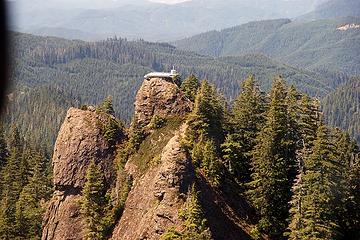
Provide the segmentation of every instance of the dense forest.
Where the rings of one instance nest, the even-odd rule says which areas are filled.
[[[337,126],[343,129],[347,129],[350,134],[356,138],[359,143],[360,141],[360,77],[351,79],[347,84],[341,86],[333,92],[324,98],[323,103],[323,110],[325,114],[328,123],[333,126]]]
[[[228,109],[223,99],[216,92],[215,88],[205,81],[202,82],[194,99],[195,103],[193,111],[187,118],[189,128],[183,141],[199,174],[204,176],[214,186],[224,191],[242,191],[241,195],[246,197],[255,210],[257,219],[252,231],[252,238],[261,239],[264,233],[271,239],[359,239],[359,234],[359,164],[359,149],[356,143],[348,134],[325,125],[319,101],[299,92],[293,87],[288,87],[281,77],[275,78],[268,95],[261,91],[254,77],[250,76],[242,85],[242,89],[232,109]],[[235,185],[231,186],[230,181],[236,181]],[[189,77],[189,81],[195,81]]]
[[[250,223],[252,238],[287,239],[358,239],[360,213],[359,178],[360,170],[358,141],[359,137],[359,78],[350,78],[345,74],[328,71],[315,73],[285,65],[258,54],[250,54],[237,57],[208,57],[178,50],[169,44],[137,41],[115,38],[93,43],[12,33],[17,47],[12,49],[14,64],[11,76],[14,85],[8,89],[7,102],[2,114],[0,137],[0,239],[40,239],[42,215],[52,190],[50,157],[59,128],[69,107],[85,107],[84,104],[96,105],[106,98],[105,102],[99,108],[129,124],[132,117],[134,97],[146,73],[153,71],[167,71],[174,65],[183,74],[181,88],[188,99],[194,102],[194,109],[186,118],[188,129],[182,142],[196,169],[199,178],[203,178],[217,191],[227,194],[231,193],[248,202],[253,212]],[[119,218],[131,184],[124,178],[123,167],[129,157],[136,154],[143,144],[150,142],[146,126],[129,130],[129,141],[121,146],[118,179],[124,183],[120,202],[115,202],[107,196],[98,177],[98,171],[94,165],[88,171],[88,185],[84,188],[81,212],[92,225],[87,227],[89,239],[106,239]],[[201,209],[202,197],[195,187],[189,191],[188,213],[184,210],[182,233],[170,228],[164,235],[162,239],[212,239],[211,233],[206,223],[206,213]],[[150,129],[167,131],[173,127],[167,119],[153,119]],[[109,132],[110,140],[118,129],[112,127]],[[96,186],[96,195],[85,192]],[[142,162],[142,169],[147,169],[149,162]],[[90,211],[94,203],[99,212]],[[347,133],[333,127],[345,129]]]
[[[213,86],[206,81],[199,82],[195,76],[191,76],[182,82],[181,87],[187,97],[194,102],[193,110],[184,121],[189,125],[181,144],[190,156],[199,178],[203,177],[214,189],[225,194],[232,192],[247,200],[254,211],[251,234],[252,239],[261,239],[266,236],[271,239],[359,239],[360,199],[360,152],[356,142],[345,132],[325,125],[319,101],[297,91],[295,87],[288,87],[283,78],[276,76],[268,93],[262,91],[253,75],[242,83],[241,91],[231,108]],[[43,150],[36,147],[33,142],[26,141],[16,127],[12,127],[8,135],[1,130],[0,138],[1,178],[0,235],[2,239],[38,239],[40,235],[43,208],[51,190],[49,158]],[[96,166],[93,164],[88,168],[87,183],[82,191],[81,212],[86,220],[86,239],[105,239],[109,236],[108,229],[121,216],[112,214],[117,208],[103,189],[103,183]],[[202,211],[201,193],[194,186],[189,195],[183,215],[184,223],[181,231],[170,229],[163,234],[162,239],[213,239],[206,224],[206,213]],[[119,146],[118,178],[123,178],[123,164],[145,144],[150,133],[147,129],[152,128],[152,132],[171,127],[169,119],[156,118],[147,126],[139,126],[130,130],[128,141]],[[109,114],[114,114],[111,98],[107,98],[98,109]],[[144,168],[151,168],[151,162],[143,162]],[[111,128],[112,137],[120,128]]]
[[[345,17],[340,18],[312,21],[292,21],[288,19],[268,20],[253,22],[230,28],[219,31],[213,31],[196,35],[187,39],[181,40],[174,43],[179,49],[192,51],[197,53],[216,57],[221,56],[239,56],[251,53],[256,54],[260,53],[283,62],[297,67],[319,72],[338,72],[353,76],[359,74],[359,47],[360,31],[356,29],[339,30],[338,28],[351,23],[359,25],[360,21],[359,17]]]
[[[215,84],[218,90],[232,102],[239,91],[241,81],[248,75],[254,73],[263,89],[268,89],[272,83],[268,80],[279,73],[300,90],[314,96],[325,96],[330,92],[340,83],[346,81],[346,76],[336,74],[328,76],[298,69],[279,63],[261,55],[247,55],[239,57],[230,57],[216,58],[201,56],[193,53],[180,51],[168,44],[153,43],[115,38],[93,43],[48,37],[42,37],[12,32],[14,45],[12,52],[14,59],[11,79],[13,84],[8,90],[9,103],[3,115],[3,122],[10,126],[16,118],[19,129],[28,139],[30,135],[40,143],[46,145],[51,153],[60,122],[69,106],[79,106],[83,103],[88,104],[96,104],[109,95],[113,96],[114,106],[118,116],[129,124],[133,111],[133,103],[135,94],[141,83],[145,74],[152,71],[169,71],[174,65],[183,76],[195,74],[201,79],[206,79]]]

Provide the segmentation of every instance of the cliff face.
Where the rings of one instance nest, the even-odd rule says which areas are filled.
[[[42,239],[82,239],[83,233],[83,225],[80,214],[78,201],[81,196],[81,191],[85,181],[86,171],[92,159],[96,164],[100,166],[107,183],[111,183],[114,173],[113,166],[114,152],[103,135],[104,127],[107,123],[109,116],[104,114],[99,114],[92,111],[87,111],[71,108],[67,113],[65,120],[61,128],[56,142],[52,161],[55,191],[51,200],[44,218]]]
[[[114,231],[112,239],[120,240],[133,239],[159,239],[162,233],[171,226],[176,226],[180,223],[178,212],[184,201],[184,197],[190,185],[193,181],[194,177],[190,160],[185,152],[180,145],[180,136],[185,132],[186,125],[183,125],[174,135],[167,144],[162,151],[159,164],[155,167],[146,172],[143,176],[136,180],[133,188],[129,194],[126,202],[126,206],[120,221]]]
[[[152,78],[144,81],[141,87],[136,96],[135,107],[135,118],[136,122],[139,126],[143,126],[148,124],[153,116],[157,115],[161,117],[168,117],[172,115],[182,115],[190,111],[192,107],[192,103],[186,98],[181,90],[173,83],[161,78]]]
[[[184,227],[180,215],[181,209],[187,198],[187,192],[194,183],[201,192],[200,200],[212,234],[215,239],[249,239],[248,234],[250,227],[243,224],[243,219],[248,219],[246,202],[238,198],[237,193],[226,194],[212,188],[201,175],[197,177],[189,155],[180,143],[188,126],[184,121],[184,116],[192,110],[192,103],[186,98],[176,84],[157,78],[145,80],[137,95],[135,105],[135,121],[132,126],[142,127],[146,134],[139,147],[127,157],[125,168],[121,170],[123,175],[131,176],[132,186],[126,197],[122,214],[113,231],[111,239],[118,240],[159,239],[162,234],[171,228],[182,231]],[[79,202],[85,181],[86,170],[92,158],[101,168],[108,187],[116,185],[115,192],[120,191],[121,181],[114,179],[115,169],[113,169],[114,151],[103,136],[103,127],[108,119],[104,115],[72,108],[68,113],[62,126],[55,146],[53,158],[55,191],[45,214],[42,239],[82,239],[84,235],[84,225],[79,209]],[[155,114],[166,119],[166,125],[155,129],[146,127]],[[118,153],[122,151],[130,141],[126,144],[119,145]]]

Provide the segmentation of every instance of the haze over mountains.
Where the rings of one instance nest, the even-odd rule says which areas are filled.
[[[253,22],[220,31],[212,31],[194,36],[190,38],[178,41],[173,44],[180,49],[196,52],[200,54],[217,57],[222,56],[238,56],[251,53],[263,54],[294,66],[311,70],[332,71],[336,71],[345,72],[350,75],[356,75],[360,74],[359,70],[360,64],[360,18],[356,17],[346,17],[344,18],[331,19],[306,22],[293,22],[288,19],[272,20]]]
[[[128,1],[96,1],[92,0],[72,1],[65,1],[53,0],[49,1],[39,0],[16,0],[11,2],[12,16],[12,29],[35,34],[56,36],[74,39],[93,40],[104,39],[108,37],[119,36],[134,39],[140,38],[151,41],[169,41],[191,36],[206,31],[230,27],[251,21],[268,19],[285,18],[294,18],[314,10],[321,0],[258,0],[254,1],[248,0],[195,0],[172,4],[157,3],[144,0]]]

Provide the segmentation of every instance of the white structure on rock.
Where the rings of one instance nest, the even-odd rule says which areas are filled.
[[[171,79],[171,80],[178,76],[179,75],[177,71],[173,68],[170,72],[171,73],[165,72],[152,72],[148,74],[147,73],[144,77],[144,79],[148,79],[146,80],[153,78],[162,78]]]

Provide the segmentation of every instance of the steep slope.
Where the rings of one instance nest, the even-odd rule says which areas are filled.
[[[360,77],[353,79],[346,84],[340,87],[330,94],[324,98],[323,103],[323,109],[325,117],[328,123],[332,125],[332,126],[336,126],[347,131],[360,143]]]
[[[254,22],[223,30],[219,32],[209,32],[194,36],[190,38],[178,41],[174,43],[179,49],[188,50],[207,55],[216,56],[237,56],[250,53],[258,53],[273,57],[278,60],[300,68],[306,68],[310,70],[335,71],[339,71],[351,75],[357,75],[360,61],[359,54],[360,28],[348,28],[346,31],[341,29],[348,24],[360,25],[360,19],[353,17],[305,22],[292,22],[289,20],[274,20]]]
[[[133,186],[126,200],[123,213],[112,235],[112,239],[130,240],[135,239],[158,239],[171,228],[183,232],[184,203],[191,196],[189,191],[194,183],[201,192],[200,196],[201,202],[201,208],[204,212],[212,235],[215,239],[249,239],[249,227],[243,219],[247,219],[251,224],[252,212],[246,208],[245,200],[234,193],[233,194],[217,192],[207,182],[205,178],[200,178],[196,172],[188,152],[181,142],[189,125],[184,121],[186,116],[191,110],[191,101],[183,99],[183,93],[176,85],[163,79],[154,78],[144,81],[137,94],[135,106],[147,106],[143,108],[135,108],[135,116],[140,116],[149,109],[156,109],[153,113],[149,114],[146,119],[152,119],[155,115],[166,120],[163,126],[154,128],[151,123],[146,126],[143,121],[136,122],[140,120],[135,117],[135,121],[132,126],[141,123],[146,136],[141,143],[137,151],[130,155],[124,169],[133,179]],[[170,102],[178,102],[178,107],[166,103]],[[174,89],[179,93],[174,95]],[[163,111],[158,111],[159,106]],[[149,102],[149,99],[157,100]],[[175,114],[174,109],[178,109]],[[224,195],[229,194],[229,198]]]
[[[195,183],[202,192],[200,197],[202,210],[208,219],[208,223],[212,236],[216,239],[250,239],[249,235],[250,225],[244,221],[250,221],[252,213],[249,209],[238,207],[246,201],[233,193],[228,196],[209,185],[205,178],[201,178],[196,172],[188,152],[181,143],[188,126],[184,119],[192,108],[192,103],[183,97],[183,93],[175,83],[169,82],[165,79],[155,78],[149,80],[145,80],[137,94],[135,105],[151,109],[161,106],[161,111],[155,111],[149,114],[146,119],[152,119],[156,116],[165,120],[163,126],[154,126],[146,120],[141,126],[135,127],[138,122],[134,122],[129,130],[130,135],[129,141],[120,143],[126,138],[121,138],[117,151],[120,156],[122,151],[126,151],[127,144],[131,144],[133,131],[140,128],[144,137],[136,150],[129,152],[126,164],[122,171],[132,179],[131,189],[126,196],[120,219],[115,219],[117,223],[110,239],[130,240],[135,239],[158,239],[165,233],[171,229],[183,231],[185,204],[192,195],[196,193],[190,191]],[[105,125],[109,116],[102,113],[97,113],[91,110],[69,109],[59,133],[53,155],[53,170],[55,190],[52,198],[48,204],[48,209],[44,217],[43,234],[41,239],[83,239],[86,229],[83,215],[80,211],[80,204],[82,197],[82,189],[85,183],[85,173],[92,158],[99,167],[104,178],[106,188],[119,193],[118,183],[120,174],[115,181],[116,170],[113,166],[120,164],[114,150],[104,138],[102,126]],[[137,108],[135,112],[136,117],[142,115],[144,109]],[[177,106],[165,103],[176,102]],[[148,99],[157,99],[149,103]]]
[[[83,229],[84,229],[82,217],[80,214],[80,208],[79,201],[81,198],[81,191],[85,182],[86,171],[91,161],[100,166],[103,175],[108,188],[114,180],[114,176],[115,172],[113,168],[114,150],[104,136],[104,127],[111,116],[101,113],[100,114],[90,110],[83,110],[72,108],[67,112],[65,120],[61,127],[55,146],[52,162],[53,166],[53,176],[55,189],[53,196],[48,205],[47,211],[44,216],[42,240],[55,239],[82,239],[84,235]]]
[[[180,141],[181,135],[185,133],[186,125],[181,125],[180,130],[173,132],[174,136],[169,141],[163,149],[157,166],[149,170],[141,177],[135,180],[134,186],[129,195],[125,205],[125,209],[117,227],[115,228],[112,239],[124,240],[139,239],[159,239],[162,234],[171,226],[179,225],[180,221],[179,216],[179,211],[184,201],[184,196],[194,180],[194,172],[192,168],[191,162],[185,151],[181,147]]]

